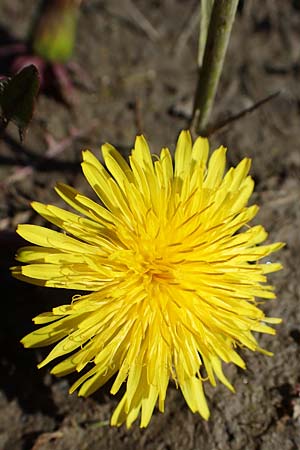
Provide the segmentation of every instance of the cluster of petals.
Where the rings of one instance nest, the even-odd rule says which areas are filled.
[[[206,379],[215,387],[217,379],[233,391],[233,386],[223,373],[222,362],[233,363],[242,368],[246,366],[238,352],[239,346],[269,354],[260,347],[253,332],[275,334],[270,324],[280,323],[280,319],[267,317],[258,306],[258,300],[275,298],[272,286],[268,285],[266,275],[281,268],[279,263],[269,261],[266,257],[281,247],[281,243],[262,245],[268,236],[263,227],[248,225],[258,211],[257,205],[247,206],[255,184],[249,174],[250,160],[246,158],[226,172],[226,148],[220,147],[209,156],[208,140],[200,137],[193,143],[189,131],[182,131],[177,143],[173,161],[169,149],[163,148],[158,155],[152,155],[144,137],[139,135],[127,162],[113,146],[106,144],[102,146],[103,165],[90,151],[83,151],[82,172],[101,201],[95,201],[81,194],[71,187],[60,183],[56,189],[58,194],[77,214],[51,205],[32,202],[33,209],[48,221],[62,229],[63,233],[35,225],[19,225],[18,234],[35,245],[19,249],[17,260],[25,264],[13,268],[13,274],[18,278],[37,285],[85,291],[69,303],[37,316],[33,322],[42,326],[23,338],[25,348],[56,344],[39,368],[59,357],[61,361],[53,367],[52,373],[61,376],[76,371],[82,375],[71,388],[70,393],[79,388],[79,395],[88,396],[114,377],[111,393],[115,395],[124,384],[124,394],[111,418],[112,425],[131,425],[140,415],[140,426],[148,426],[156,404],[163,413],[168,385],[171,379],[181,391],[190,409],[208,420],[209,412],[202,384]]]

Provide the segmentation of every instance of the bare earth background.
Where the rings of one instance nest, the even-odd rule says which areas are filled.
[[[205,386],[212,416],[207,423],[189,411],[181,395],[174,386],[169,386],[165,415],[156,411],[148,428],[142,431],[136,423],[131,430],[111,428],[106,424],[118,400],[109,396],[109,386],[88,399],[68,395],[68,387],[73,378],[57,379],[51,376],[48,368],[37,371],[36,366],[46,352],[42,350],[24,350],[18,341],[21,337],[33,329],[30,318],[58,304],[70,302],[72,292],[33,287],[13,280],[7,272],[19,243],[12,233],[19,222],[43,223],[30,209],[29,203],[32,199],[63,206],[52,189],[56,181],[66,182],[89,195],[90,190],[80,171],[81,149],[88,147],[96,151],[102,142],[109,141],[127,153],[140,126],[156,152],[164,145],[173,148],[178,131],[186,126],[196,80],[197,29],[195,17],[198,0],[165,0],[107,1],[85,1],[80,20],[78,41],[74,58],[89,75],[92,88],[77,87],[77,104],[71,112],[52,98],[40,96],[33,121],[24,145],[20,145],[15,127],[10,125],[0,145],[1,312],[0,403],[0,450],[126,450],[136,449],[159,450],[293,450],[300,449],[300,311],[299,307],[300,249],[300,138],[300,2],[296,0],[246,0],[240,3],[213,116],[214,120],[249,106],[254,102],[280,89],[280,96],[247,117],[210,137],[212,146],[223,144],[229,147],[229,163],[235,164],[245,155],[253,157],[252,174],[257,184],[253,200],[261,205],[258,220],[270,231],[270,241],[283,240],[288,244],[275,258],[280,258],[285,267],[283,271],[270,277],[277,287],[278,299],[263,306],[269,315],[284,318],[275,337],[259,336],[260,345],[276,353],[274,358],[243,352],[248,368],[245,372],[228,365],[225,370],[236,388],[235,396],[220,384],[216,389]],[[28,0],[0,0],[0,39],[3,43],[9,31],[21,39],[25,34],[36,2]],[[46,158],[46,150],[56,153],[50,160]],[[144,16],[142,21],[132,3]]]

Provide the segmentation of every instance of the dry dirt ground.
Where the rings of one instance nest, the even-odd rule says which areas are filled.
[[[109,141],[127,152],[141,127],[156,152],[162,146],[173,147],[178,131],[186,126],[196,81],[197,27],[195,16],[199,0],[137,0],[130,2],[87,0],[82,10],[74,60],[82,66],[90,79],[90,87],[77,86],[76,106],[70,111],[52,98],[41,95],[24,145],[20,145],[15,127],[10,125],[0,144],[0,195],[1,265],[0,450],[127,450],[136,449],[159,450],[300,450],[300,286],[300,207],[300,4],[299,0],[241,0],[214,111],[213,121],[252,105],[256,101],[276,91],[281,91],[278,97],[258,110],[211,137],[212,146],[222,144],[229,146],[229,163],[235,163],[245,155],[253,157],[252,174],[256,182],[255,201],[262,205],[258,219],[270,231],[270,241],[282,240],[288,243],[279,255],[285,270],[270,277],[277,287],[278,299],[264,306],[269,315],[284,318],[275,337],[259,336],[260,344],[275,353],[274,358],[243,351],[248,368],[245,372],[230,366],[225,369],[238,393],[232,394],[221,385],[215,389],[205,386],[212,415],[207,423],[189,411],[181,395],[174,386],[169,387],[165,414],[155,413],[148,428],[142,431],[136,424],[130,430],[111,428],[106,424],[118,400],[109,396],[109,386],[87,400],[67,395],[72,378],[54,379],[47,368],[37,371],[36,366],[44,351],[24,350],[18,340],[32,329],[31,317],[71,298],[72,293],[29,286],[11,279],[8,270],[19,243],[13,234],[17,223],[43,223],[28,206],[31,199],[62,205],[52,189],[56,181],[63,181],[86,193],[90,191],[80,171],[81,149],[88,147],[96,151],[102,142]],[[24,38],[35,3],[29,0],[0,0],[0,38],[3,43],[9,33]]]

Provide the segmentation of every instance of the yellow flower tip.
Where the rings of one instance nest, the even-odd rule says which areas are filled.
[[[30,348],[30,344],[28,342],[26,338],[26,336],[20,340],[20,343],[26,348]]]
[[[134,148],[138,148],[142,147],[144,150],[148,151],[149,149],[148,144],[143,134],[141,134],[136,136]]]
[[[41,203],[36,201],[31,201],[30,206],[31,204],[31,206],[35,211],[35,208]]]
[[[84,150],[82,167],[85,177],[99,198],[98,204],[67,185],[57,184],[56,191],[77,213],[33,201],[33,208],[53,224],[62,229],[63,233],[35,225],[19,225],[17,233],[35,245],[20,249],[16,258],[25,265],[12,268],[13,276],[38,285],[71,289],[90,293],[74,298],[71,302],[35,317],[35,323],[41,327],[21,340],[25,348],[56,344],[39,368],[58,358],[63,359],[51,370],[57,377],[80,371],[81,376],[70,389],[70,394],[79,389],[79,396],[89,396],[115,376],[111,391],[114,396],[125,384],[125,393],[112,416],[111,425],[118,426],[125,424],[128,428],[140,417],[140,427],[147,427],[156,406],[163,412],[168,383],[172,379],[180,389],[190,410],[208,420],[210,414],[203,387],[207,380],[215,387],[218,380],[234,393],[234,388],[223,373],[222,362],[235,364],[245,370],[245,363],[236,351],[240,346],[268,355],[272,354],[258,346],[254,333],[275,333],[270,325],[280,323],[280,318],[266,318],[260,307],[263,299],[275,298],[273,288],[266,283],[268,274],[282,268],[279,262],[265,262],[267,256],[283,247],[282,243],[261,245],[268,236],[263,227],[248,225],[258,211],[258,205],[247,206],[253,187],[253,181],[249,176],[250,160],[246,159],[226,172],[226,148],[220,147],[209,156],[208,140],[199,136],[193,144],[189,131],[185,130],[179,134],[173,161],[169,150],[165,148],[153,159],[145,137],[138,135],[128,163],[110,143],[102,146],[103,164],[88,150]],[[201,376],[202,368],[206,374],[206,381]]]
[[[185,130],[181,130],[181,132],[179,134],[177,145],[179,144],[182,139],[186,144],[192,144],[192,140],[190,131],[187,129]]]
[[[90,149],[84,149],[83,151],[82,149],[82,153],[81,151],[83,159],[86,157],[84,156],[91,154],[91,153]]]
[[[31,201],[30,204],[30,205],[34,210],[34,207],[35,203],[39,203],[35,201]]]
[[[272,357],[274,356],[274,353],[266,350],[260,347],[258,347],[257,350],[259,352],[265,355],[265,356]]]
[[[95,161],[97,161],[96,157],[94,155],[89,149],[86,149],[82,151],[82,160],[81,166],[83,167],[87,164],[91,164]]]
[[[21,237],[20,232],[22,230],[22,226],[20,223],[18,226],[17,224],[16,233],[19,234]]]
[[[44,366],[48,363],[43,361],[37,365],[37,368],[40,369],[44,367]]]

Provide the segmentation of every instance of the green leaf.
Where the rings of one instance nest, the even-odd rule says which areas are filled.
[[[40,84],[38,70],[34,65],[29,65],[24,68],[14,76],[5,80],[0,80],[0,97],[1,119],[4,128],[11,120],[19,128],[20,139],[22,140],[32,118],[36,99],[39,89]]]

